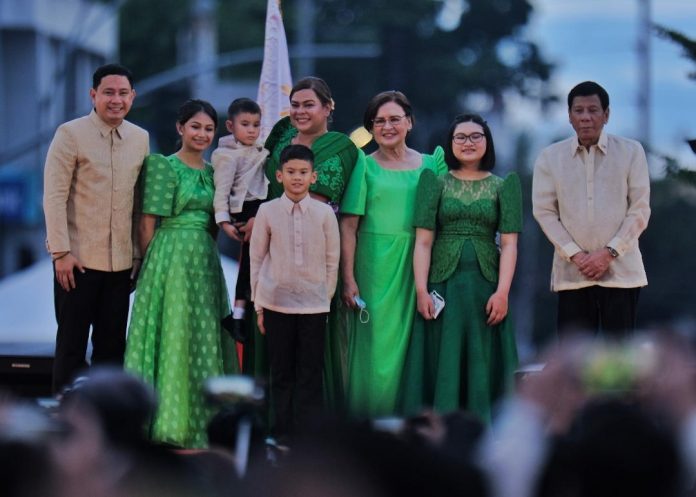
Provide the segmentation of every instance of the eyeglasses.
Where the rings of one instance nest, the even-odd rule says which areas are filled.
[[[388,118],[376,118],[372,120],[373,126],[376,128],[381,128],[385,126],[388,122],[393,128],[401,124],[406,115],[400,116],[392,116]]]
[[[474,144],[480,143],[485,137],[485,134],[477,132],[475,132],[469,135],[463,134],[457,134],[453,136],[453,143],[460,145],[465,144],[468,139]]]

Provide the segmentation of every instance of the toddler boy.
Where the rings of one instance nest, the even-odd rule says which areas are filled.
[[[240,228],[256,215],[259,206],[267,196],[268,181],[264,173],[264,166],[268,152],[261,144],[256,143],[260,132],[261,110],[257,103],[247,98],[238,98],[231,103],[228,109],[227,129],[231,134],[220,139],[218,148],[214,151],[211,158],[214,169],[215,194],[214,199],[215,221],[226,234],[241,243],[233,313],[221,322],[237,342],[243,343],[247,342],[248,334],[244,327],[244,313],[250,291],[249,276],[248,234],[240,232]]]

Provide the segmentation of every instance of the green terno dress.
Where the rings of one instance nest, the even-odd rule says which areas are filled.
[[[208,165],[202,170],[191,169],[174,156],[151,155],[146,159],[143,170],[143,213],[161,216],[161,222],[148,247],[138,282],[128,334],[125,367],[155,387],[159,398],[159,408],[151,428],[151,437],[155,440],[189,448],[198,448],[207,446],[206,426],[214,410],[205,403],[202,385],[206,378],[238,372],[234,342],[221,328],[220,319],[230,313],[227,290],[215,241],[212,236],[214,183],[212,166]]]
[[[413,225],[413,215],[416,198],[416,188],[421,174],[425,169],[435,176],[446,171],[443,150],[438,147],[433,155],[423,155],[421,166],[410,170],[392,170],[383,168],[369,155],[361,168],[356,170],[345,194],[341,207],[342,212],[361,216],[358,232],[354,266],[354,275],[362,298],[366,303],[370,320],[360,319],[358,312],[350,313],[351,340],[349,354],[349,373],[347,397],[349,414],[369,417],[393,415],[397,410],[400,381],[416,307],[412,260],[415,232]]]
[[[315,155],[314,169],[317,173],[317,181],[309,190],[328,198],[334,208],[337,209],[356,164],[361,161],[364,156],[356,147],[347,135],[339,132],[328,132],[315,140],[311,148]],[[328,405],[339,409],[342,404],[344,379],[346,366],[347,340],[345,319],[346,313],[340,296],[342,284],[339,277],[338,287],[332,303],[327,330],[325,365],[325,397]],[[265,171],[269,180],[268,199],[279,198],[283,192],[283,187],[277,180],[275,175],[282,150],[291,143],[298,132],[287,117],[280,120],[273,128],[266,141],[265,146],[270,152]],[[245,350],[244,359],[244,370],[257,376],[268,377],[268,366],[264,337],[259,334],[254,321],[255,332],[253,342],[247,347],[253,350]]]
[[[416,414],[422,407],[429,406],[442,413],[464,408],[490,422],[492,405],[510,387],[517,364],[517,355],[513,324],[510,314],[497,326],[487,326],[486,302],[497,288],[499,261],[496,233],[516,233],[522,230],[521,190],[519,178],[514,172],[503,179],[494,175],[475,181],[460,180],[450,174],[438,177],[426,171],[421,177],[418,187],[414,226],[435,231],[429,276],[429,290],[435,290],[445,299],[445,307],[437,319],[425,321],[419,313],[415,319],[404,376],[405,414]]]

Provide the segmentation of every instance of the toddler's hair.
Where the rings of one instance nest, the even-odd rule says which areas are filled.
[[[228,108],[227,112],[229,120],[233,120],[236,116],[242,113],[246,113],[255,114],[261,115],[261,109],[259,105],[252,99],[243,97],[244,98],[238,98],[232,101]]]

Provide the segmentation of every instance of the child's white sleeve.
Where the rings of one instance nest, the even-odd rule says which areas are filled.
[[[331,211],[327,215],[324,222],[324,227],[326,250],[326,283],[329,294],[329,300],[332,298],[336,290],[340,255],[340,237],[338,223],[335,215],[331,209],[327,209]]]
[[[269,250],[270,236],[270,232],[269,227],[265,213],[265,204],[260,206],[255,219],[249,244],[250,274],[251,300],[255,302],[259,273],[263,262]]]
[[[214,170],[214,176],[215,192],[213,202],[216,223],[227,222],[231,221],[229,206],[229,199],[232,189],[234,181],[236,166],[235,161],[220,149],[216,149],[212,155],[211,160]]]

